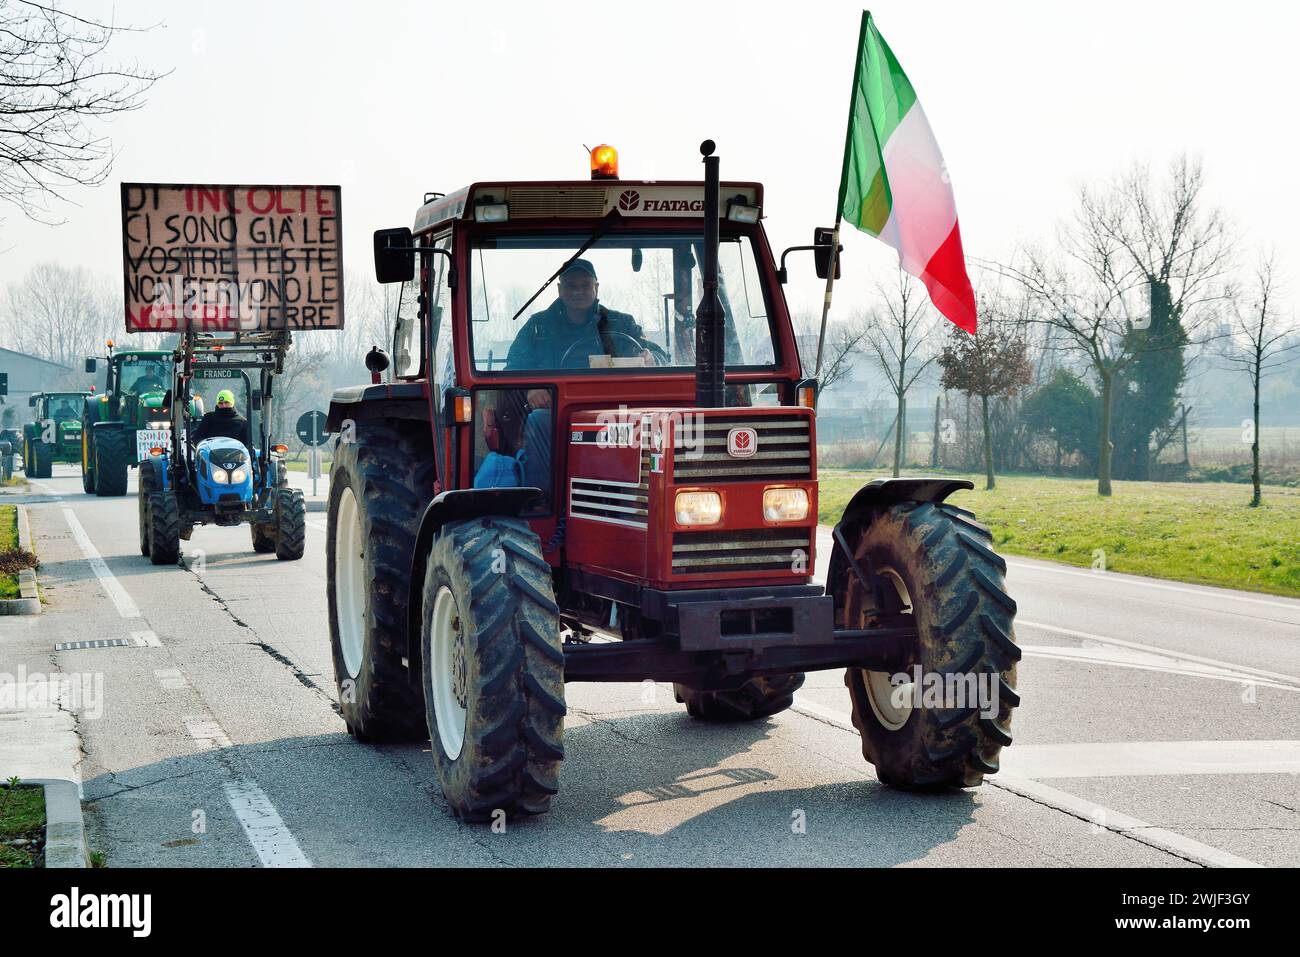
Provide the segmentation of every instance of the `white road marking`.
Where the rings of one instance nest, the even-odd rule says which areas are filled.
[[[986,784],[1015,793],[1087,821],[1094,825],[1208,867],[1257,867],[1261,865],[1165,829],[1155,827],[1132,817],[1032,780],[1002,773],[985,778]],[[792,710],[811,718],[857,734],[850,717],[809,703],[797,695]],[[1030,746],[1020,745],[1002,751],[1003,763],[1017,750],[1028,750]],[[1205,742],[1211,745],[1239,745],[1243,742]],[[1237,773],[1228,771],[1200,773]]]
[[[188,681],[179,669],[154,669],[154,674],[162,687],[167,690],[181,690],[189,687]]]
[[[1225,599],[1300,612],[1300,603],[1289,603],[1282,601],[1274,601],[1236,593],[1227,589],[1219,589],[1211,586],[1201,589],[1157,582],[1145,577],[1127,575],[1114,572],[1097,572],[1046,565],[1032,564],[1008,560],[1008,568],[1088,578],[1094,581],[1124,584],[1144,589],[1152,589],[1197,595],[1213,599]]]
[[[187,716],[182,719],[185,725],[187,732],[193,740],[198,750],[213,750],[233,747],[233,743],[219,723],[209,716]]]
[[[1024,656],[1103,665],[1224,681],[1238,684],[1300,692],[1300,686],[1265,680],[1249,673],[1205,665],[1188,663],[1177,656],[1149,654],[1119,647],[1068,647],[1020,645]]]
[[[61,509],[74,538],[107,595],[115,606],[120,616],[125,619],[138,618],[142,615],[137,605],[111,572],[70,506],[64,505]]]
[[[311,863],[267,796],[255,782],[247,780],[226,781],[224,787],[229,803],[263,866],[282,868],[311,868]]]
[[[1132,649],[1164,656],[1175,656],[1183,661],[1196,663],[1234,672],[1293,684],[1300,685],[1300,677],[1293,676],[1239,665],[1214,659],[1177,652],[1172,652],[1167,649],[1055,626],[1025,621],[1017,619],[1015,623],[1016,627],[1026,627],[1055,633],[1087,641]]]
[[[1001,752],[1001,770],[1016,777],[1039,779],[1224,774],[1300,774],[1300,741],[1274,740],[1249,740],[1245,741],[1197,741],[1119,742],[1043,745],[1014,745]]]
[[[1017,794],[1087,821],[1095,826],[1131,838],[1156,849],[1163,850],[1207,867],[1226,868],[1257,868],[1261,865],[1168,830],[1150,825],[1140,820],[1035,781],[1000,775],[994,778],[986,778],[987,784]]]
[[[162,647],[161,642],[155,632],[151,631],[137,631],[131,633],[132,639],[137,646],[142,647]]]

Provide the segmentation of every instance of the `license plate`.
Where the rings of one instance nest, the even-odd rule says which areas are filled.
[[[137,461],[142,461],[149,457],[152,448],[160,447],[166,450],[170,448],[170,430],[160,429],[158,430],[140,430],[136,432],[137,444]]]

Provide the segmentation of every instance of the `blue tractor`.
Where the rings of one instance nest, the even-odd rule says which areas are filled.
[[[269,427],[275,376],[281,373],[290,338],[288,331],[217,334],[188,332],[175,354],[172,387],[167,398],[173,417],[141,465],[138,495],[140,550],[157,565],[178,563],[182,540],[189,540],[196,525],[250,525],[253,549],[286,560],[299,560],[304,553],[306,508],[301,491],[289,487],[283,456],[287,448],[271,443]],[[229,391],[237,408],[248,411],[238,437],[223,435],[195,440],[205,409],[215,409],[217,394]],[[259,373],[256,388],[250,372]]]

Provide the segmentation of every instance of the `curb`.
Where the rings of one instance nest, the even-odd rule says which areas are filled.
[[[0,615],[28,615],[41,613],[42,607],[37,588],[37,579],[34,569],[21,569],[18,574],[21,598],[0,600]],[[34,551],[26,505],[17,504],[18,547],[26,551]]]
[[[84,822],[78,786],[75,782],[65,779],[30,779],[21,782],[30,785],[41,784],[44,788],[46,823],[45,865],[47,869],[88,868],[90,864],[85,837]]]
[[[306,511],[310,513],[317,512],[322,513],[328,510],[328,503],[325,501],[308,500],[306,503]]]

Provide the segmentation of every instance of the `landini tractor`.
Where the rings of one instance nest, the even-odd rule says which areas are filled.
[[[175,354],[170,387],[164,399],[172,415],[139,467],[138,506],[140,551],[156,565],[177,563],[181,540],[189,540],[195,526],[211,524],[219,526],[250,525],[253,551],[274,554],[281,560],[298,560],[304,555],[306,509],[302,492],[289,487],[283,456],[288,447],[271,443],[270,432],[275,375],[281,374],[290,339],[289,331],[258,331],[211,334],[188,330]],[[217,393],[229,389],[234,395],[236,408],[247,412],[248,434],[239,439],[227,436],[195,440],[195,433],[205,410],[215,410]],[[250,369],[260,375],[256,387],[249,375]]]
[[[81,466],[84,491],[101,496],[119,496],[127,493],[128,470],[135,467],[162,438],[171,412],[166,403],[166,395],[171,376],[172,353],[163,351],[114,350],[113,342],[108,340],[106,385],[102,394],[86,396],[83,406],[81,425]],[[97,371],[99,357],[87,357],[84,370],[91,375]]]
[[[567,681],[666,682],[692,718],[705,722],[756,721],[790,708],[807,671],[843,668],[863,753],[883,783],[906,789],[970,787],[997,770],[1017,699],[1013,602],[987,528],[945,498],[972,483],[946,478],[874,480],[855,493],[836,525],[819,536],[815,382],[804,375],[778,268],[762,226],[763,190],[756,182],[718,182],[718,161],[706,141],[704,182],[622,181],[608,147],[592,152],[592,181],[476,183],[449,195],[429,194],[410,228],[380,230],[373,239],[378,280],[402,284],[391,360],[377,349],[367,357],[373,384],[336,391],[328,415],[335,441],[328,515],[327,556],[330,635],[343,717],[362,742],[429,738],[438,782],[453,812],[467,820],[546,811],[558,791]],[[992,688],[980,702],[920,695],[935,683]],[[827,229],[809,249],[822,279],[839,263]],[[817,548],[831,549],[826,583],[813,580]]]
[[[22,452],[25,472],[31,478],[49,478],[52,474],[52,465],[56,462],[81,462],[82,430],[81,415],[86,392],[61,392],[56,393],[35,393],[28,400],[35,413],[35,421],[24,425]]]

